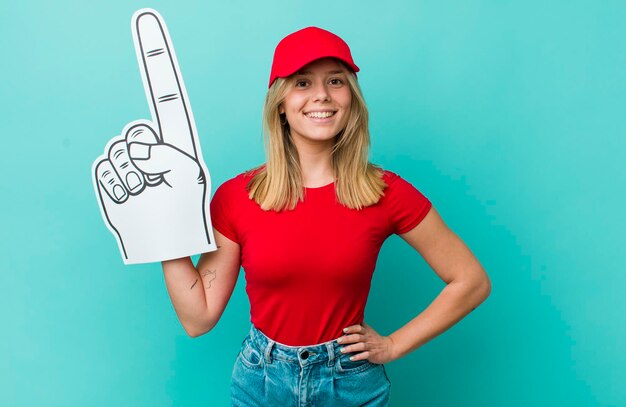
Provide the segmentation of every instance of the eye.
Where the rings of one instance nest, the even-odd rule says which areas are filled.
[[[298,88],[302,88],[307,86],[309,82],[303,79],[299,79],[294,82],[294,86]]]
[[[339,78],[331,78],[329,81],[330,84],[334,86],[339,86],[343,84],[345,84],[344,83],[343,79]]]

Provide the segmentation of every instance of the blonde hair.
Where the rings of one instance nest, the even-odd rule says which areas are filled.
[[[254,170],[254,175],[248,184],[249,197],[258,203],[262,209],[279,211],[287,209],[291,210],[295,208],[298,202],[304,200],[304,190],[298,152],[291,138],[288,122],[280,120],[279,108],[293,79],[289,78],[277,78],[268,91],[263,111],[263,129],[265,138],[266,164]],[[383,195],[383,191],[386,186],[382,178],[383,170],[367,161],[370,142],[368,123],[368,111],[356,76],[350,70],[346,75],[352,95],[352,100],[345,129],[337,135],[332,153],[332,162],[335,179],[335,191],[338,202],[349,208],[358,210],[377,203]]]

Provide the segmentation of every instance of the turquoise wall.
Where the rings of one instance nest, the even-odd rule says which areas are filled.
[[[135,10],[148,6],[159,10],[169,26],[197,122],[204,155],[215,185],[262,162],[261,111],[274,46],[283,35],[312,24],[337,32],[351,45],[371,115],[372,160],[402,175],[429,197],[451,228],[470,246],[489,274],[494,288],[488,300],[453,328],[406,357],[388,365],[394,406],[626,406],[626,319],[624,315],[625,265],[619,254],[625,245],[626,125],[626,3],[618,1],[372,1],[262,2],[161,1],[51,2],[33,0],[0,3],[0,132],[5,148],[0,162],[1,286],[0,406],[226,406],[231,368],[250,321],[242,277],[217,329],[195,340],[185,336],[167,295],[159,263],[124,267],[113,238],[101,218],[91,182],[91,164],[128,121],[150,117],[131,39],[130,18]],[[388,334],[424,309],[445,285],[399,237],[391,237],[381,252],[366,315],[368,324]]]

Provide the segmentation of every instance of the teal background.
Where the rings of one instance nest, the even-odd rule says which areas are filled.
[[[159,263],[124,267],[113,237],[102,221],[91,183],[91,166],[110,138],[118,134],[128,121],[150,118],[131,38],[130,17],[141,6],[158,9],[168,24],[192,104],[214,188],[227,179],[262,162],[261,112],[273,50],[280,37],[305,26],[317,25],[338,33],[350,43],[371,114],[372,160],[405,177],[429,197],[448,224],[477,255],[492,280],[493,290],[487,301],[454,327],[408,356],[386,366],[392,381],[392,406],[626,406],[625,287],[624,261],[626,121],[626,3],[619,1],[369,1],[265,2],[163,1],[52,1],[0,2],[0,132],[5,149],[0,160],[1,286],[0,406],[227,406],[231,367],[250,323],[242,275],[217,329],[197,339],[187,338],[170,304]],[[419,255],[397,237],[391,237],[381,251],[365,321],[386,335],[426,308],[444,286]]]

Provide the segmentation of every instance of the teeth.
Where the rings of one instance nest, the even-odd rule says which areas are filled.
[[[306,114],[307,117],[316,118],[327,118],[332,116],[336,112],[310,112]]]

